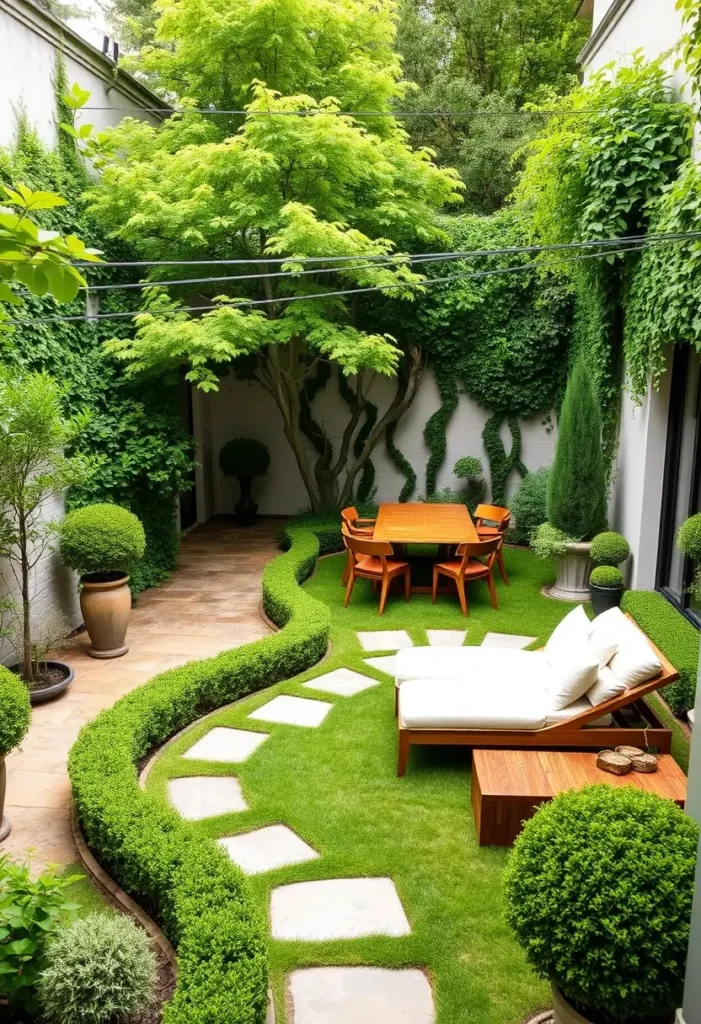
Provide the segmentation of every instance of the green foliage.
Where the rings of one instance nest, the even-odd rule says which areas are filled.
[[[5,855],[0,855],[0,1000],[6,999],[12,1012],[34,1015],[38,1012],[37,986],[44,966],[47,947],[56,933],[77,908],[66,899],[64,889],[75,881],[75,876],[58,877],[53,869],[48,870],[35,879],[31,877],[28,865],[15,863]]]
[[[550,467],[542,467],[536,471],[527,473],[523,478],[509,504],[512,517],[511,539],[517,544],[529,544],[533,532],[547,520],[546,503],[547,487]]]
[[[680,527],[678,531],[676,540],[677,546],[682,553],[691,559],[697,561],[701,559],[701,513],[697,513],[686,520]]]
[[[603,564],[595,566],[590,575],[590,583],[600,587],[617,588],[624,586],[623,573],[617,568],[607,564]]]
[[[699,655],[699,634],[693,625],[671,604],[658,592],[630,590],[623,595],[622,609],[630,615],[679,672],[680,677],[678,681],[666,687],[661,693],[675,714],[682,715],[695,706]]]
[[[453,469],[454,475],[462,479],[468,480],[482,476],[484,471],[481,460],[473,456],[466,456],[457,460]]]
[[[593,562],[600,566],[617,566],[623,563],[630,555],[630,546],[624,537],[619,533],[612,531],[607,531],[598,534],[593,538],[590,555]]]
[[[561,409],[555,457],[548,481],[547,502],[548,521],[556,528],[579,540],[590,539],[605,526],[607,498],[604,465],[601,444],[601,425],[598,404],[585,361],[581,358],[575,365],[569,380]]]
[[[58,1024],[111,1024],[116,1020],[122,1020],[145,1007],[152,997],[156,976],[156,963],[147,934],[131,919],[123,916],[96,913],[72,923],[69,927],[62,929],[48,946],[45,965],[39,984],[39,996],[43,1011],[49,1021]]]
[[[508,920],[534,969],[544,978],[553,979],[564,993],[590,1018],[592,1012],[619,1022],[641,1022],[672,1012],[681,1002],[688,940],[699,826],[671,801],[631,788],[614,788],[604,784],[562,794],[538,810],[516,841],[506,876]]]
[[[482,432],[483,443],[490,465],[493,503],[503,507],[507,506],[506,487],[511,470],[515,469],[523,476],[528,472],[521,460],[521,430],[516,416],[496,413],[486,423]],[[512,437],[511,451],[507,454],[501,435],[501,428],[504,420],[508,423]]]
[[[550,523],[546,521],[536,528],[531,535],[531,547],[538,558],[549,559],[560,557],[565,554],[567,545],[573,542],[573,538]]]
[[[0,759],[6,755],[21,743],[28,730],[31,717],[29,694],[27,688],[19,678],[17,674],[8,670],[4,666],[0,666]]]
[[[196,833],[176,812],[143,792],[138,783],[138,765],[144,754],[205,713],[308,668],[326,653],[331,619],[327,607],[301,590],[298,584],[312,572],[320,550],[317,538],[310,531],[291,526],[287,531],[289,551],[266,566],[263,578],[263,602],[266,613],[281,631],[257,642],[162,673],[125,697],[85,727],[70,754],[69,771],[81,827],[90,846],[110,874],[131,894],[157,910],[164,927],[178,951],[179,969],[176,993],[165,1011],[164,1024],[193,1024],[194,1020],[215,1024],[263,1024],[267,1005],[266,924],[253,909],[244,878],[222,850]]]
[[[64,563],[83,575],[98,573],[129,573],[131,567],[143,557],[145,546],[145,536],[143,526],[134,514],[116,505],[96,504],[71,511],[66,515],[59,528],[60,555]]]
[[[416,489],[417,475],[409,461],[395,444],[395,437],[397,421],[387,428],[385,435],[385,445],[387,453],[396,468],[406,479],[397,500],[402,503],[409,501]]]
[[[219,464],[224,475],[235,477],[254,477],[266,475],[270,464],[270,454],[266,445],[254,439],[240,437],[230,440],[223,445],[219,454]]]

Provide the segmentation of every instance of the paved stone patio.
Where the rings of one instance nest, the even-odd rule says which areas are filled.
[[[271,633],[259,615],[261,569],[279,552],[274,539],[284,520],[264,520],[250,529],[237,528],[231,520],[221,517],[191,531],[181,543],[179,568],[167,583],[142,595],[132,613],[127,639],[130,649],[122,658],[105,661],[90,658],[87,653],[89,643],[86,634],[79,637],[77,645],[58,656],[74,668],[75,680],[67,693],[55,701],[34,708],[31,728],[21,748],[7,757],[8,778],[6,812],[13,825],[12,833],[0,846],[2,852],[23,860],[32,847],[32,869],[36,875],[49,863],[67,864],[78,859],[70,831],[70,789],[66,766],[68,752],[83,725],[123,696],[161,671],[256,640]]]
[[[311,941],[357,938],[370,935],[400,936],[410,934],[411,930],[393,881],[388,878],[349,878],[302,882],[281,886],[272,891],[270,913],[272,938],[285,940],[300,939]]]
[[[239,763],[248,759],[268,737],[269,734],[225,727],[214,727],[182,755],[185,759],[205,760],[220,763]]]
[[[224,814],[248,810],[238,779],[232,777],[200,776],[170,779],[168,786],[168,796],[171,803],[184,819],[192,821],[197,821]]]
[[[282,867],[317,859],[319,854],[286,825],[271,825],[235,836],[222,838],[218,841],[226,850],[232,860],[247,874],[252,875],[262,873]]]
[[[417,969],[394,970],[368,967],[321,967],[293,971],[288,980],[292,1006],[292,1024],[433,1024],[435,1017],[431,987],[425,975]]]

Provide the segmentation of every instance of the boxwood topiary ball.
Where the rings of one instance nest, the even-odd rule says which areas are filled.
[[[270,454],[266,445],[254,439],[246,438],[235,438],[224,444],[219,453],[219,464],[224,475],[238,477],[255,477],[264,475],[268,470],[270,463]]]
[[[630,546],[622,535],[613,531],[606,531],[595,536],[591,545],[591,560],[598,565],[617,566],[624,562],[630,556]]]
[[[59,528],[59,540],[60,554],[64,563],[78,572],[81,576],[94,573],[128,573],[131,567],[143,557],[145,546],[145,536],[142,524],[134,514],[119,506],[110,504],[96,504],[77,509],[67,514]]]
[[[552,980],[585,1017],[633,1024],[663,1016],[681,1004],[690,922],[699,829],[673,802],[629,787],[617,788],[604,784],[566,793],[540,808],[516,841],[506,875],[508,920],[538,975]]]
[[[696,561],[701,561],[701,513],[697,513],[686,520],[679,529],[677,536],[677,545],[680,551],[688,557]]]
[[[617,567],[606,565],[601,565],[594,568],[590,575],[590,582],[596,586],[613,588],[622,587],[624,582],[622,573]]]
[[[0,758],[18,746],[26,734],[29,726],[31,715],[29,693],[27,688],[18,675],[0,665]]]

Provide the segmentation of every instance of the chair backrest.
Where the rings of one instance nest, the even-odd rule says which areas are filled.
[[[511,514],[509,509],[504,507],[484,504],[479,504],[475,512],[475,518],[481,522],[488,521],[496,524],[501,533],[505,533],[510,524]]]
[[[342,533],[345,545],[353,554],[379,557],[384,560],[386,557],[393,554],[393,549],[391,543],[386,541],[378,541],[352,534],[345,526],[342,526]]]
[[[486,559],[485,566],[491,570],[492,566],[497,554],[503,543],[503,538],[501,534],[485,541],[462,543],[457,550],[457,555],[462,557],[461,571],[464,571],[469,559]]]
[[[358,517],[358,513],[356,507],[350,506],[340,511],[341,517],[344,522],[348,525],[349,529],[352,529]]]

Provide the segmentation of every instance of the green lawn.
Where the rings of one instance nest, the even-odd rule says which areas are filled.
[[[60,872],[60,877],[78,877],[65,890],[67,899],[80,906],[76,916],[82,918],[94,913],[103,913],[108,914],[117,913],[112,904],[108,902],[102,892],[93,881],[88,871],[79,860],[62,868]]]
[[[550,565],[537,561],[529,551],[515,548],[505,551],[511,586],[497,582],[500,610],[491,609],[485,584],[472,585],[470,616],[463,620],[455,599],[445,596],[432,608],[429,597],[415,595],[409,605],[394,597],[381,620],[369,584],[358,582],[350,609],[342,609],[341,555],[322,559],[306,588],[333,608],[331,655],[312,670],[216,713],[168,748],[149,775],[148,789],[164,798],[167,779],[174,776],[229,773],[239,778],[250,810],[192,825],[203,835],[226,836],[276,822],[285,823],[322,854],[318,860],[251,878],[250,885],[266,915],[272,887],[294,881],[353,876],[392,877],[413,930],[411,936],[316,943],[270,941],[270,962],[278,1022],[285,1022],[284,977],[298,966],[355,964],[423,967],[432,979],[439,1024],[515,1024],[548,1003],[548,986],[534,977],[504,922],[502,874],[509,854],[505,849],[477,847],[471,808],[469,753],[463,749],[414,748],[406,778],[396,778],[396,730],[393,712],[393,680],[365,665],[355,630],[407,628],[415,644],[427,644],[425,628],[468,628],[467,644],[479,644],[488,630],[537,636],[537,648],[571,607],[540,596],[540,587],[552,581]],[[271,736],[244,764],[231,766],[183,760],[180,755],[215,724],[270,732]],[[280,692],[332,701],[334,707],[319,729],[310,729],[251,721],[245,716]],[[381,684],[348,699],[300,688],[300,683],[343,665],[380,679]]]

